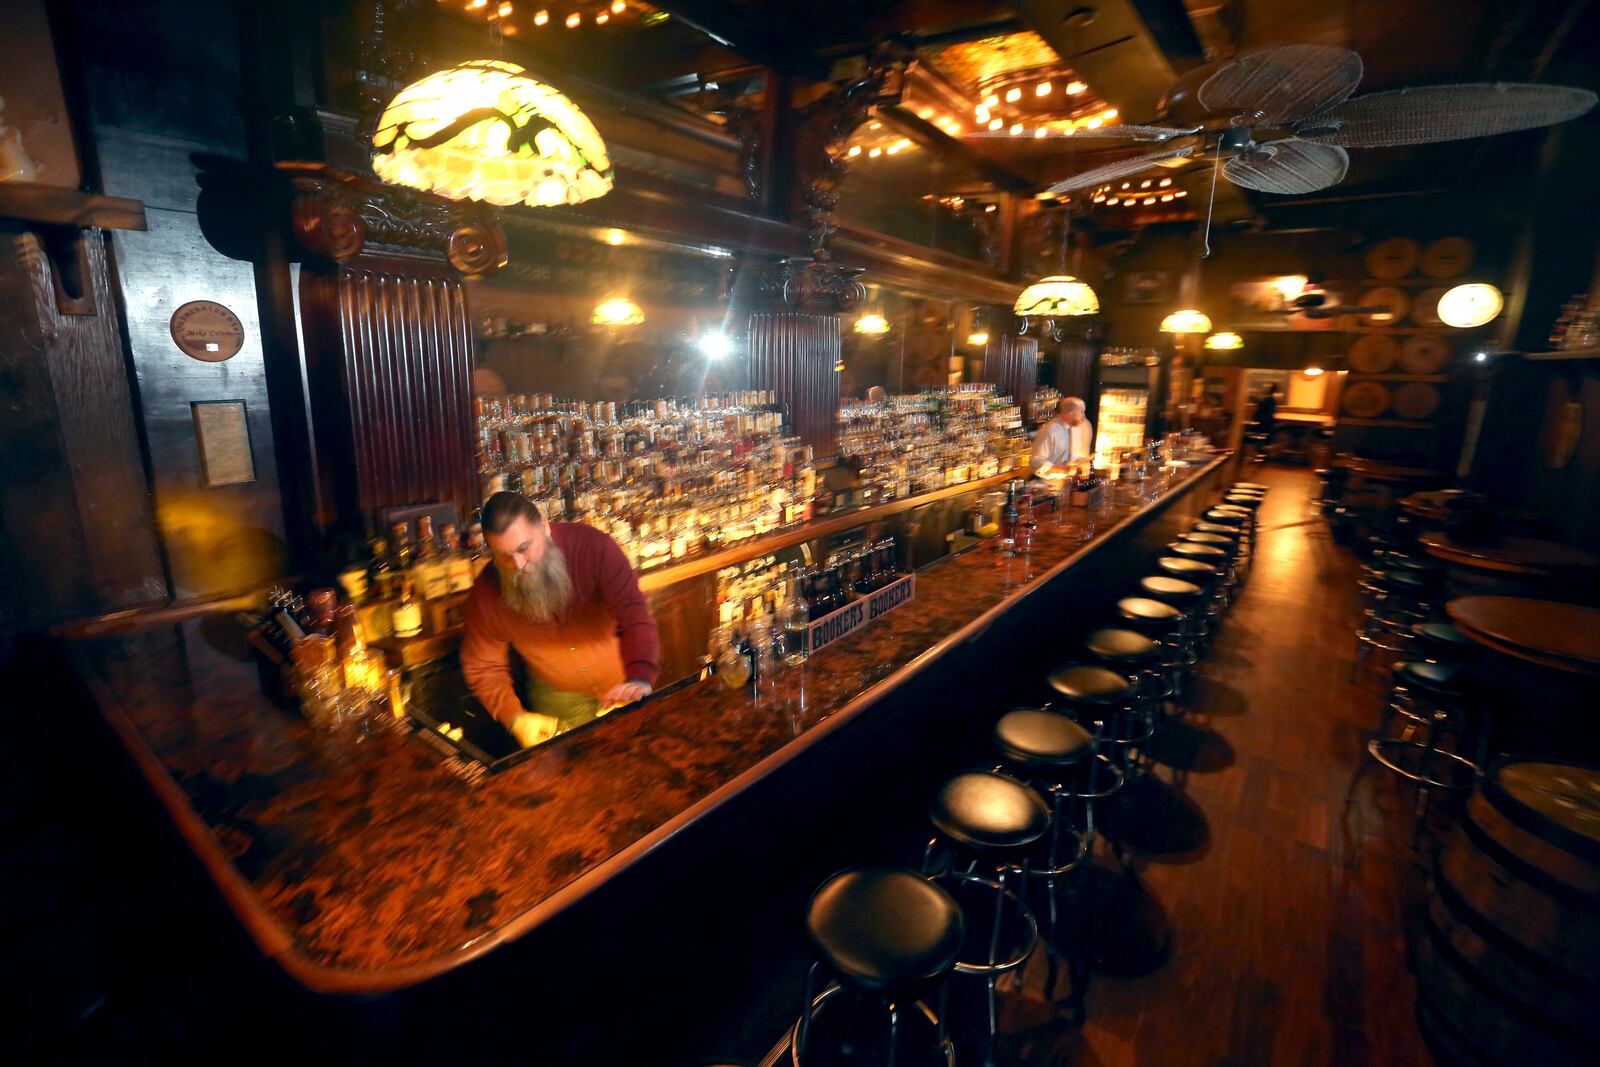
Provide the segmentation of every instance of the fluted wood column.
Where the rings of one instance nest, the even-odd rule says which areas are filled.
[[[1031,419],[1037,371],[1038,341],[1030,337],[1019,337],[995,330],[991,335],[985,347],[982,381],[995,385],[998,391],[1010,395],[1022,409],[1024,420]]]
[[[773,390],[776,402],[788,413],[797,436],[810,445],[819,459],[837,454],[837,415],[840,399],[839,374],[836,368],[842,352],[840,315],[827,312],[781,310],[752,313],[749,324],[749,368],[752,388]]]

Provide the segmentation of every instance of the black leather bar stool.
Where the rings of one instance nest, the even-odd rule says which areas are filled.
[[[1356,647],[1352,670],[1352,677],[1374,649],[1402,655],[1408,651],[1413,636],[1412,627],[1417,623],[1426,621],[1431,610],[1430,600],[1432,583],[1426,575],[1409,570],[1395,569],[1376,572],[1362,581],[1362,589],[1367,601],[1363,611],[1363,623],[1356,633]]]
[[[1089,634],[1084,643],[1085,650],[1096,660],[1134,681],[1135,731],[1141,744],[1154,734],[1164,701],[1174,694],[1163,669],[1161,644],[1142,633],[1128,628],[1102,628]]]
[[[984,977],[988,994],[988,1064],[993,1064],[997,1031],[997,983],[1001,975],[1021,969],[1039,942],[1038,924],[1026,901],[1031,857],[1037,844],[1051,831],[1051,812],[1042,796],[1016,777],[990,771],[969,771],[954,776],[943,785],[927,811],[936,834],[924,854],[924,873],[956,893],[966,916],[981,915],[972,921],[973,933],[988,932],[983,950],[964,945],[954,968],[957,973]],[[941,869],[936,860],[943,845],[949,861]]]
[[[1043,855],[1036,852],[1029,871],[1044,883],[1047,905],[1046,949],[1051,962],[1044,992],[1046,999],[1053,999],[1056,976],[1055,958],[1063,958],[1068,968],[1073,1015],[1082,1021],[1088,969],[1081,944],[1076,938],[1063,947],[1058,915],[1058,894],[1069,876],[1092,854],[1094,833],[1094,804],[1120,789],[1122,775],[1098,750],[1100,738],[1068,717],[1047,708],[1012,710],[999,719],[994,728],[994,741],[1007,770],[1024,779],[1047,798],[1051,811],[1051,829]]]
[[[1104,666],[1076,662],[1065,664],[1050,673],[1047,684],[1059,695],[1061,708],[1081,725],[1101,723],[1100,737],[1104,743],[1112,746],[1112,762],[1125,773],[1129,770],[1128,749],[1143,739],[1142,725],[1135,727],[1133,705],[1135,685],[1127,676]]]
[[[1476,661],[1480,657],[1481,648],[1450,622],[1424,622],[1415,624],[1410,628],[1417,649],[1428,661],[1459,664]]]
[[[1194,661],[1187,651],[1186,635],[1181,632],[1185,621],[1184,613],[1171,604],[1150,597],[1136,596],[1120,599],[1116,605],[1117,618],[1124,625],[1146,634],[1159,642],[1162,647],[1162,666],[1167,678],[1167,685],[1175,701],[1180,701],[1186,691],[1189,673]],[[1195,597],[1202,595],[1202,591],[1195,586]]]
[[[1417,784],[1416,818],[1419,831],[1433,790],[1464,793],[1473,787],[1484,763],[1488,737],[1487,722],[1472,719],[1466,707],[1461,686],[1464,678],[1459,665],[1411,660],[1396,663],[1393,670],[1394,688],[1379,725],[1378,736],[1367,743],[1370,755],[1385,768]],[[1456,739],[1453,751],[1440,745],[1447,733]],[[1422,741],[1411,735],[1420,726],[1423,732]],[[1473,759],[1464,754],[1469,747],[1477,750]]]
[[[1233,554],[1227,550],[1216,546],[1188,541],[1181,538],[1167,545],[1166,550],[1168,555],[1199,560],[1214,565],[1219,573],[1219,590],[1224,603],[1231,601],[1236,582]]]
[[[946,1034],[943,1012],[936,1014],[919,999],[942,984],[956,966],[965,931],[963,915],[954,897],[913,870],[893,868],[865,868],[842,871],[826,881],[813,895],[807,910],[806,930],[819,958],[807,972],[804,1011],[793,1029],[790,1044],[792,1067],[802,1067],[815,1060],[812,1047],[820,1015],[835,1012],[830,1002],[850,1000],[874,1004],[888,1015],[886,1063],[899,1063],[903,1009],[907,1001],[933,1032],[935,1051],[910,1060],[917,1063],[938,1062],[954,1067],[954,1049]],[[816,979],[824,974],[831,980],[823,990],[814,994]],[[849,1031],[853,1039],[859,1035],[858,1027]]]
[[[1222,589],[1221,577],[1227,566],[1225,562],[1220,565],[1209,561],[1183,556],[1169,556],[1157,558],[1156,568],[1162,575],[1201,586],[1209,596],[1202,601],[1207,633],[1211,633],[1220,617],[1220,609],[1226,606],[1226,591]]]
[[[1199,645],[1210,636],[1210,623],[1205,588],[1200,584],[1164,574],[1146,576],[1138,582],[1140,595],[1174,606],[1183,613],[1183,622],[1179,631],[1185,671],[1191,670],[1198,660]]]
[[[1263,494],[1270,491],[1271,487],[1263,483],[1247,482],[1236,482],[1232,484],[1231,489],[1236,490],[1242,490],[1255,491]]]

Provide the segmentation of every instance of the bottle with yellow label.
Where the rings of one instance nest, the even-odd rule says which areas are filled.
[[[443,550],[447,576],[447,587],[450,594],[462,593],[469,590],[475,577],[470,558],[461,550],[457,528],[453,523],[442,526]]]
[[[415,595],[411,578],[407,577],[402,583],[402,590],[400,598],[394,605],[391,620],[391,626],[394,636],[398,638],[409,638],[419,636],[422,630],[423,612],[421,600]]]
[[[434,537],[431,518],[427,516],[418,517],[419,544],[412,568],[412,578],[418,594],[425,600],[438,599],[449,594],[449,580],[447,563]]]

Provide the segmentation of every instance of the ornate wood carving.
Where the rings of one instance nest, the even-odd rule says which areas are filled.
[[[495,210],[476,204],[464,204],[338,172],[326,171],[316,174],[297,174],[291,177],[291,227],[299,244],[310,254],[334,262],[344,262],[366,251],[400,251],[426,254],[444,259],[468,279],[491,275],[505,266],[509,250]]]
[[[993,332],[986,346],[983,373],[983,380],[993,383],[998,390],[1011,396],[1022,409],[1025,421],[1031,418],[1036,380],[1038,353],[1038,341],[1033,338],[1023,338],[1004,332]]]
[[[845,142],[859,126],[868,120],[877,107],[899,102],[905,75],[914,57],[900,45],[884,44],[868,56],[864,75],[837,87],[800,111],[796,157],[800,206],[814,258],[827,260],[826,241],[836,228],[833,215],[838,202],[838,188],[849,169],[844,157]]]
[[[866,291],[859,278],[865,268],[846,267],[827,261],[795,257],[772,263],[747,265],[746,271],[754,280],[754,297],[759,304],[769,306],[777,305],[793,309],[844,311],[852,309],[865,299]]]
[[[731,105],[712,109],[711,113],[725,117],[728,131],[738,138],[740,146],[739,163],[747,194],[751,199],[759,200],[763,193],[762,161],[766,147],[763,117],[760,112],[750,108]]]

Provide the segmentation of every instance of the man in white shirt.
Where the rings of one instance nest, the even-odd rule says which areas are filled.
[[[1038,430],[1032,446],[1032,474],[1042,477],[1055,469],[1063,469],[1077,461],[1089,461],[1092,457],[1094,428],[1086,418],[1086,403],[1079,397],[1065,397],[1058,404],[1056,416]]]

